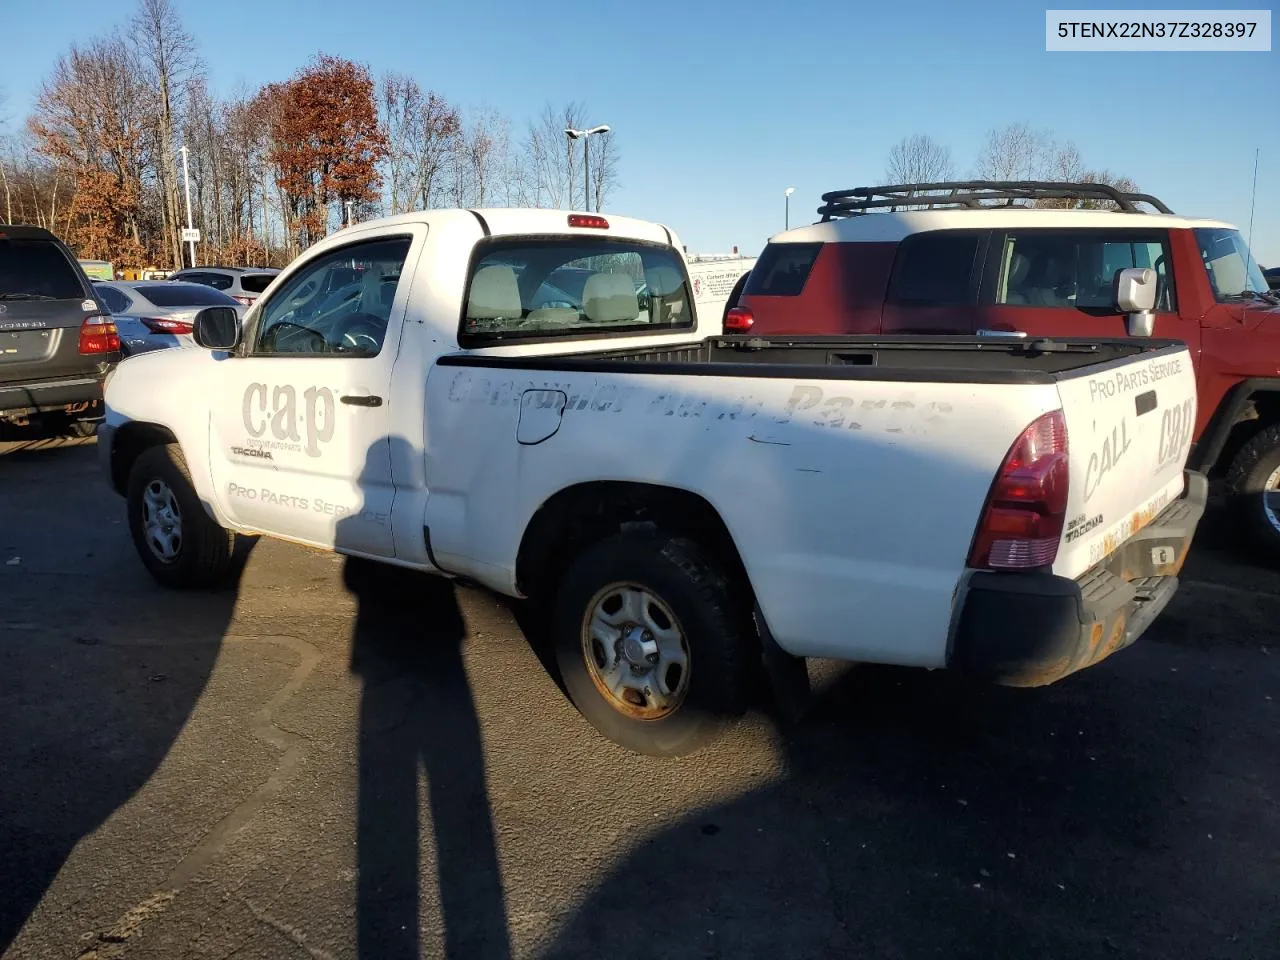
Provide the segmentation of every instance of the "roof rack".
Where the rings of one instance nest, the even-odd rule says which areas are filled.
[[[893,213],[900,207],[953,207],[978,208],[999,205],[1013,207],[1017,202],[1054,199],[1111,201],[1123,212],[1141,212],[1135,204],[1146,203],[1165,215],[1174,212],[1151,194],[1123,192],[1110,185],[1102,183],[1038,181],[997,181],[975,180],[907,184],[867,187],[824,193],[818,211],[824,223],[838,217],[863,215],[873,208],[889,208]]]

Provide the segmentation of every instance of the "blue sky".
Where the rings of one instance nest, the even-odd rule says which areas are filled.
[[[811,221],[822,191],[883,182],[886,153],[903,136],[925,132],[949,146],[962,173],[967,173],[989,128],[1022,120],[1075,141],[1088,165],[1128,175],[1180,213],[1227,219],[1247,231],[1255,148],[1261,148],[1253,245],[1260,263],[1280,266],[1280,51],[1257,53],[1045,53],[1044,4],[1014,4],[791,2],[784,4],[683,3],[666,0],[620,5],[574,0],[552,4],[494,0],[466,3],[408,0],[283,2],[279,0],[175,0],[205,58],[212,87],[221,95],[286,77],[319,50],[363,61],[375,72],[402,70],[462,107],[494,107],[510,118],[517,133],[545,103],[578,99],[591,104],[590,122],[611,124],[618,136],[621,187],[607,205],[614,211],[665,222],[696,252],[724,252],[734,243],[751,253],[783,225],[785,187],[792,186],[791,225]],[[10,121],[24,116],[40,78],[68,44],[127,19],[127,5],[93,0],[16,1],[6,13],[4,65],[0,77]]]

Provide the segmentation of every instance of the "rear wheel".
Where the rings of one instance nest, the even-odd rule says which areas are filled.
[[[131,470],[127,490],[128,522],[135,547],[143,563],[158,582],[175,589],[218,585],[230,571],[236,535],[221,527],[208,516],[194,489],[185,460],[177,443],[150,447],[140,455]]]
[[[571,565],[560,586],[555,617],[556,658],[569,695],[583,716],[605,736],[629,750],[658,757],[689,754],[715,739],[744,710],[750,681],[747,638],[732,613],[728,581],[693,542],[657,532],[632,531],[618,534],[585,550]]]
[[[1230,506],[1238,530],[1259,558],[1280,566],[1280,424],[1262,430],[1242,447],[1229,468],[1226,484],[1230,497]]]

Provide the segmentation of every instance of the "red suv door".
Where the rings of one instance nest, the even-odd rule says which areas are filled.
[[[1169,231],[1160,229],[1026,228],[994,231],[989,245],[981,283],[978,332],[1004,333],[1023,332],[1031,336],[1101,338],[1127,337],[1126,316],[1116,308],[1113,285],[1116,271],[1130,267],[1155,268],[1160,281],[1153,336],[1185,341],[1196,356],[1200,346],[1199,317],[1179,315]]]

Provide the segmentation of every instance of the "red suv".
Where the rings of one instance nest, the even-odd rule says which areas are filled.
[[[1185,340],[1196,363],[1199,401],[1190,466],[1225,478],[1235,512],[1251,542],[1280,563],[1280,296],[1272,292],[1239,231],[1229,223],[1177,216],[1154,196],[1121,192],[1102,184],[970,181],[873,187],[824,194],[820,222],[773,236],[759,258],[735,307],[726,315],[725,332],[770,335],[901,335],[906,334],[1108,338],[1142,335]],[[1154,314],[1125,314],[1117,294],[1121,271],[1144,267],[1157,283]]]

